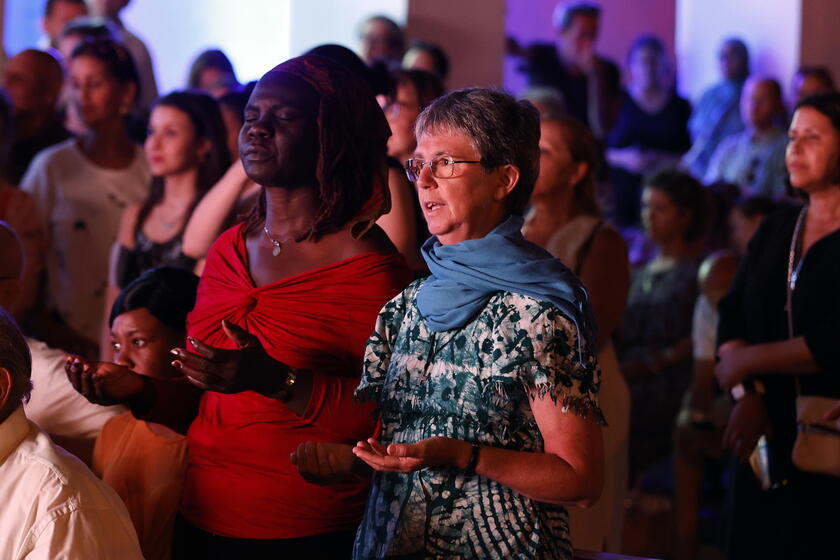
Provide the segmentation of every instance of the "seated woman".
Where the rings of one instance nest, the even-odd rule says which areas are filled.
[[[656,256],[651,262],[633,271],[628,299],[617,349],[621,368],[631,390],[630,479],[633,485],[645,469],[668,457],[671,451],[674,422],[683,397],[692,376],[691,333],[693,310],[698,293],[697,274],[701,259],[701,240],[705,231],[706,197],[702,186],[692,176],[676,171],[663,171],[648,179],[643,195],[642,219],[646,235],[655,244]]]
[[[636,39],[629,49],[628,66],[630,81],[625,92],[617,123],[608,136],[606,156],[610,165],[615,199],[614,219],[617,226],[624,228],[638,225],[643,175],[675,165],[684,152],[690,148],[690,139],[687,126],[691,111],[689,103],[677,95],[673,83],[673,77],[668,67],[667,53],[662,42],[655,36],[645,35]]]
[[[188,468],[175,535],[175,558],[286,557],[338,558],[349,556],[368,490],[368,481],[358,480],[328,488],[306,483],[287,459],[300,443],[308,440],[349,444],[373,432],[372,406],[358,406],[353,399],[365,342],[380,308],[411,280],[406,265],[375,221],[387,208],[385,150],[389,127],[368,86],[338,64],[316,56],[304,56],[284,62],[261,78],[248,102],[240,142],[244,168],[250,178],[264,187],[260,202],[248,221],[225,232],[210,249],[189,324],[189,349],[177,348],[174,365],[203,389],[199,408],[181,382],[129,375],[83,373],[77,384],[84,392],[130,403],[136,415],[188,433]]]
[[[172,92],[159,100],[152,110],[145,147],[146,157],[153,177],[148,195],[143,202],[131,205],[123,212],[117,241],[111,255],[108,291],[106,295],[105,317],[109,315],[118,291],[147,270],[162,266],[171,266],[192,271],[196,264],[196,259],[184,253],[182,246],[182,234],[193,210],[206,192],[217,182],[230,165],[226,144],[225,130],[218,104],[206,94],[191,92]],[[104,327],[100,346],[103,359],[110,359],[109,330]]]
[[[406,169],[416,185],[432,238],[424,244],[423,253],[433,275],[410,285],[382,309],[367,347],[363,377],[356,394],[377,403],[381,414],[381,434],[351,446],[300,445],[293,459],[301,471],[318,479],[347,473],[354,467],[351,452],[377,471],[355,545],[354,558],[471,558],[476,557],[573,558],[564,503],[590,504],[598,498],[603,476],[602,416],[598,403],[599,369],[590,349],[596,339],[586,293],[574,275],[547,252],[521,237],[522,215],[538,173],[539,118],[535,108],[498,91],[474,88],[453,92],[435,101],[417,118],[418,146]]]
[[[150,560],[170,559],[173,524],[178,509],[187,463],[186,438],[161,424],[138,420],[128,411],[109,420],[102,428],[94,449],[92,470],[119,494],[126,506],[137,531],[144,557]],[[75,357],[68,357],[65,367],[72,376],[80,368],[86,367],[101,371],[123,369],[145,376],[167,378],[179,377],[181,373],[170,365],[170,349],[181,344],[185,337],[187,313],[194,307],[198,278],[192,272],[176,268],[164,267],[149,270],[124,288],[115,302],[109,320],[114,358],[114,363],[101,362],[92,364]]]
[[[626,246],[620,234],[603,221],[596,196],[596,178],[600,158],[594,137],[586,125],[570,117],[541,117],[540,172],[530,202],[531,208],[526,218],[523,233],[526,238],[544,247],[574,272],[588,290],[598,326],[598,361],[602,371],[602,385],[599,394],[602,409],[610,424],[603,430],[605,449],[605,486],[599,502],[589,509],[570,508],[571,534],[576,547],[588,550],[620,552],[627,480],[627,463],[630,404],[629,389],[619,369],[612,339],[621,322],[629,287],[630,268]]]
[[[148,191],[150,176],[144,153],[131,139],[127,131],[127,120],[138,94],[138,76],[130,55],[124,47],[107,39],[82,43],[73,51],[69,64],[70,97],[86,128],[82,134],[44,150],[35,157],[21,183],[21,188],[34,197],[47,232],[47,276],[48,312],[41,323],[41,331],[45,340],[53,346],[82,355],[97,357],[103,319],[109,255],[118,232],[121,212],[128,206],[143,200]],[[95,86],[101,88],[101,95],[91,93]]]

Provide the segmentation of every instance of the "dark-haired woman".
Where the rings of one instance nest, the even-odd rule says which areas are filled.
[[[121,214],[126,207],[143,199],[148,190],[150,176],[143,150],[132,142],[127,132],[126,120],[137,98],[138,78],[131,56],[125,48],[109,40],[81,43],[74,51],[69,62],[69,79],[71,99],[86,127],[82,134],[41,152],[33,161],[20,186],[36,199],[48,236],[47,268],[49,305],[52,312],[43,326],[42,336],[54,346],[92,357],[97,357],[107,285],[109,253],[116,238]]]
[[[690,140],[687,125],[691,112],[690,103],[676,95],[664,45],[656,36],[644,35],[634,41],[630,48],[627,61],[630,80],[625,92],[617,123],[608,136],[606,156],[610,164],[615,199],[614,208],[616,224],[622,228],[638,225],[643,175],[676,164],[682,154],[690,148]]]
[[[629,385],[631,394],[630,458],[630,481],[632,485],[645,469],[666,458],[671,451],[673,426],[684,393],[691,379],[691,333],[693,310],[698,293],[697,274],[701,259],[700,242],[705,232],[706,196],[702,186],[692,176],[676,171],[664,171],[650,177],[643,192],[642,220],[646,235],[655,247],[656,255],[651,262],[633,271],[628,299],[617,348],[621,369]]]
[[[609,425],[603,429],[605,456],[605,484],[600,500],[591,509],[569,508],[572,541],[580,549],[620,551],[627,480],[627,463],[630,402],[629,390],[619,368],[612,340],[621,322],[630,282],[630,269],[626,246],[620,234],[604,222],[596,196],[596,183],[600,155],[593,135],[586,125],[570,117],[542,117],[541,121],[540,148],[540,173],[530,200],[531,209],[526,217],[523,233],[526,238],[544,247],[574,272],[587,288],[599,328],[597,357],[602,373],[602,386],[598,396]]]
[[[191,64],[187,81],[187,88],[203,91],[216,98],[220,97],[237,89],[239,85],[232,63],[222,50],[215,49],[202,51]]]
[[[371,406],[356,406],[353,398],[365,343],[380,307],[410,281],[407,267],[381,229],[372,225],[387,206],[385,148],[389,128],[367,85],[337,64],[316,56],[303,56],[283,63],[260,79],[249,101],[240,138],[241,157],[248,176],[263,187],[263,197],[248,221],[226,231],[210,249],[188,327],[189,347],[176,350],[173,364],[204,391],[198,412],[185,404],[170,408],[167,403],[186,403],[177,384],[133,376],[125,384],[109,378],[98,381],[111,398],[130,401],[147,419],[183,429],[188,423],[189,462],[181,507],[182,520],[176,523],[176,557],[229,558],[234,557],[347,558],[365,501],[369,481],[357,478],[329,488],[304,482],[288,458],[302,441],[351,443],[369,435],[374,428]]]
[[[730,291],[719,305],[717,380],[728,389],[738,387],[733,393],[737,398],[723,441],[742,462],[735,478],[732,523],[728,531],[728,557],[795,558],[826,558],[836,555],[836,519],[818,504],[830,505],[840,502],[840,478],[806,470],[807,463],[793,464],[792,455],[797,434],[797,396],[824,397],[825,412],[840,399],[840,291],[840,168],[840,93],[810,96],[798,104],[789,129],[786,162],[791,184],[807,201],[802,208],[783,208],[764,220],[749,245]],[[746,462],[761,435],[765,434],[770,490],[763,492]],[[810,428],[810,433],[826,433],[837,426],[830,423]],[[812,410],[808,424],[820,424],[824,410]],[[830,445],[822,443],[815,451],[829,455]]]
[[[429,235],[413,185],[406,178],[403,166],[408,159],[412,157],[417,144],[414,128],[415,122],[420,112],[444,92],[441,82],[434,74],[421,70],[396,70],[391,73],[396,90],[393,95],[379,98],[392,133],[388,141],[389,184],[392,201],[392,210],[377,221],[414,269],[425,269],[419,254],[420,247]]]
[[[173,523],[178,509],[187,461],[186,438],[162,424],[138,420],[128,411],[107,421],[98,436],[94,450],[92,470],[119,494],[126,506],[136,529],[144,557],[148,560],[166,560],[170,558]],[[72,356],[66,357],[65,368],[71,380],[77,377],[80,368],[87,367],[100,372],[121,370],[128,375],[136,374],[158,378],[180,377],[180,373],[170,365],[170,349],[183,343],[186,333],[186,319],[195,302],[198,277],[188,270],[164,267],[149,270],[126,286],[116,300],[109,316],[110,338],[109,343],[113,350],[113,362],[89,363]]]
[[[226,142],[224,125],[217,102],[206,94],[191,92],[173,92],[160,99],[151,113],[145,147],[146,156],[153,177],[148,195],[142,203],[131,205],[123,213],[116,245],[112,254],[105,312],[107,316],[118,291],[147,270],[162,266],[172,266],[192,271],[196,264],[196,259],[182,251],[182,235],[192,211],[204,195],[221,177],[230,164]],[[101,346],[103,356],[110,356],[107,346],[109,334],[105,330]]]

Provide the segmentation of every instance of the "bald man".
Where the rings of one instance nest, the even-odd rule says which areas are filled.
[[[53,56],[43,51],[28,49],[19,53],[7,62],[4,85],[12,102],[14,123],[13,130],[14,138],[3,174],[8,182],[15,185],[19,183],[33,157],[40,151],[66,139],[70,136],[57,112],[57,104],[62,91],[63,74],[60,64]]]
[[[121,406],[106,407],[92,404],[75,390],[67,379],[64,369],[64,352],[33,339],[26,339],[32,358],[32,381],[34,387],[29,400],[24,406],[27,417],[52,436],[54,441],[89,464],[95,440],[102,426],[109,419],[124,412],[125,408]],[[12,310],[21,293],[21,276],[24,265],[23,249],[20,240],[14,231],[7,223],[0,221],[0,307]]]
[[[707,184],[720,181],[739,185],[745,196],[766,196],[777,200],[785,194],[786,169],[784,159],[787,137],[786,130],[780,126],[784,113],[781,87],[777,81],[769,77],[756,75],[749,78],[745,83],[740,101],[740,113],[745,130],[727,137],[722,141],[713,154],[704,180]]]

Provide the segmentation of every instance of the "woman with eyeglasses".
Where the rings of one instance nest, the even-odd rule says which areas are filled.
[[[538,174],[539,117],[534,107],[495,90],[473,88],[451,92],[423,110],[417,121],[418,144],[406,168],[415,183],[431,236],[422,249],[432,276],[414,282],[382,309],[367,347],[363,375],[356,397],[379,404],[381,433],[353,446],[324,446],[311,442],[300,445],[293,460],[308,478],[326,483],[364,464],[375,471],[364,517],[356,537],[354,558],[573,558],[564,503],[591,504],[599,497],[603,477],[602,416],[598,401],[600,375],[592,348],[597,337],[585,291],[573,274],[551,255],[522,237],[523,212]]]

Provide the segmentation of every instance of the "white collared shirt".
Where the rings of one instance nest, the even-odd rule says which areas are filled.
[[[26,418],[23,408],[19,407],[0,426],[0,559],[53,560],[73,559],[122,560],[143,559],[136,534],[124,504],[113,490],[100,480],[76,458],[53,444],[48,436]]]

